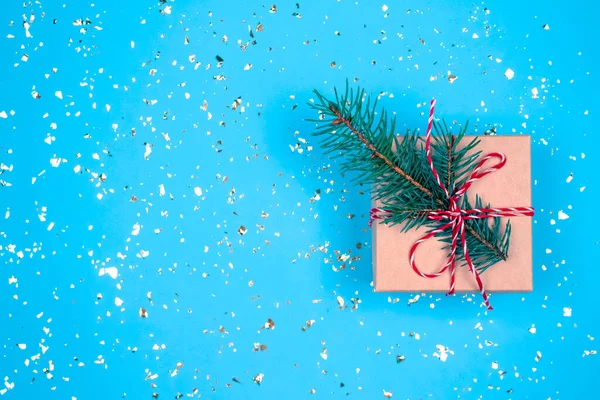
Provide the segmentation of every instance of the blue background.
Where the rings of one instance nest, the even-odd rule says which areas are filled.
[[[422,1],[318,1],[278,2],[275,14],[269,4],[254,1],[98,2],[4,3],[0,27],[0,113],[1,161],[0,224],[0,389],[7,399],[119,399],[174,398],[179,394],[208,399],[333,398],[379,399],[387,392],[400,399],[596,399],[600,364],[595,337],[600,334],[596,293],[599,278],[596,218],[598,143],[593,121],[598,109],[596,10],[591,1],[498,1],[480,2]],[[315,87],[326,94],[354,79],[398,114],[399,129],[426,127],[426,101],[437,97],[436,116],[470,122],[473,134],[495,127],[498,133],[532,135],[534,230],[534,293],[493,295],[494,312],[486,312],[477,296],[423,295],[409,307],[416,294],[374,294],[371,285],[370,233],[367,226],[368,194],[351,185],[311,138],[313,112],[306,106]],[[438,344],[451,350],[445,363],[435,356]],[[118,268],[117,279],[98,273],[109,266]],[[356,257],[341,270],[341,255]],[[266,344],[267,350],[254,352],[255,343]],[[503,76],[508,67],[515,72],[511,80]],[[91,23],[76,27],[79,17]],[[570,218],[558,220],[560,209]],[[271,318],[275,329],[263,328]],[[30,22],[28,39],[23,19]],[[263,373],[260,386],[252,379]],[[138,316],[144,306],[149,318]],[[63,159],[53,168],[51,158]],[[449,71],[458,78],[450,84]]]

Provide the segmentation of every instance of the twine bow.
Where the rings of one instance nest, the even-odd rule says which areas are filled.
[[[506,162],[505,154],[495,152],[487,154],[478,164],[467,181],[459,188],[451,193],[443,184],[434,166],[431,154],[431,133],[433,122],[434,107],[436,102],[433,98],[430,107],[430,111],[426,136],[426,155],[433,175],[437,183],[443,190],[449,201],[449,206],[448,210],[428,212],[427,219],[432,220],[449,222],[429,232],[414,243],[411,248],[409,254],[410,263],[414,271],[423,278],[437,278],[450,268],[450,288],[447,296],[455,293],[456,252],[459,234],[465,260],[476,281],[483,298],[484,302],[488,309],[492,309],[482,281],[470,258],[466,239],[465,226],[465,221],[473,219],[479,219],[499,217],[509,217],[534,216],[534,207],[477,208],[465,210],[460,208],[460,199],[474,182],[493,172],[502,168]],[[420,244],[449,229],[452,231],[451,251],[446,263],[437,273],[424,273],[417,266],[415,260],[415,253]],[[387,211],[374,207],[371,211],[371,220],[384,218],[377,214]],[[496,164],[486,169],[482,169],[484,164],[489,160],[495,158],[499,160]]]

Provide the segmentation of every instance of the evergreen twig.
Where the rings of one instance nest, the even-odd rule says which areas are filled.
[[[372,187],[372,197],[381,202],[383,208],[388,212],[383,222],[392,226],[399,225],[404,232],[422,226],[439,227],[441,222],[428,220],[428,212],[448,209],[449,202],[444,192],[434,180],[426,158],[423,139],[414,131],[407,131],[400,141],[395,132],[395,116],[388,122],[387,112],[376,108],[377,99],[371,104],[370,97],[362,90],[355,91],[347,86],[343,97],[334,89],[335,100],[328,100],[315,90],[317,101],[308,104],[319,112],[318,127],[314,135],[323,136],[322,147],[333,157],[344,157],[341,166],[342,172],[355,171],[359,175],[353,180]],[[451,192],[465,183],[478,160],[480,152],[475,149],[479,141],[476,137],[463,145],[463,141],[467,128],[466,124],[455,136],[445,123],[435,125],[432,146],[434,164],[447,188]],[[486,219],[466,220],[467,242],[471,257],[479,272],[500,261],[507,259],[510,234],[509,221],[502,232],[500,219],[495,217],[491,223]],[[439,237],[442,242],[451,243],[450,232],[446,232]],[[463,200],[463,209],[471,208],[466,194]],[[482,207],[483,201],[476,195],[475,207]],[[460,245],[456,253],[464,260]]]

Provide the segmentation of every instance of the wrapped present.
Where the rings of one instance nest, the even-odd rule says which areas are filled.
[[[532,291],[532,256],[531,221],[534,211],[532,207],[520,205],[531,202],[530,159],[530,138],[526,136],[500,137],[496,136],[466,137],[466,124],[456,134],[443,123],[434,123],[434,99],[430,105],[428,126],[424,138],[412,130],[400,138],[395,131],[395,118],[389,120],[385,110],[378,110],[362,90],[355,92],[347,87],[345,94],[330,101],[316,91],[317,101],[311,105],[319,111],[319,129],[314,135],[327,135],[322,145],[329,152],[343,157],[342,171],[357,171],[356,182],[371,185],[374,203],[369,223],[378,222],[373,227],[373,251],[374,285],[376,291],[447,291],[449,295],[459,291],[480,291],[486,307],[491,308],[487,291]]]
[[[449,281],[442,276],[437,279],[429,279],[418,274],[412,269],[409,257],[410,249],[428,230],[426,226],[404,232],[396,226],[388,226],[384,224],[372,224],[373,275],[375,291],[387,292],[392,291],[427,292],[448,291]],[[531,191],[530,136],[484,136],[479,138],[478,150],[485,154],[496,151],[506,155],[506,165],[486,178],[473,182],[467,194],[476,194],[497,207],[510,207],[516,204],[531,204]],[[509,248],[504,260],[480,275],[484,286],[490,292],[527,292],[533,290],[532,271],[532,218],[515,218],[510,220],[511,227]],[[445,243],[432,239],[422,243],[415,254],[415,261],[420,270],[429,274],[437,272],[447,262],[448,252]],[[459,292],[471,292],[479,289],[468,268],[456,268],[455,290]],[[378,209],[382,206],[381,201],[374,201],[374,207]]]

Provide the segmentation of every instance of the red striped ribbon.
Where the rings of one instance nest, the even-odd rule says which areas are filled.
[[[419,275],[425,278],[437,278],[450,268],[450,288],[447,296],[455,293],[456,252],[459,235],[463,250],[464,257],[482,295],[484,302],[488,309],[492,309],[482,281],[470,258],[466,240],[465,225],[465,220],[502,217],[534,216],[534,207],[477,208],[466,210],[460,208],[460,199],[474,182],[489,174],[502,168],[506,162],[506,156],[501,153],[490,153],[481,159],[469,178],[460,188],[451,193],[443,184],[434,166],[431,153],[431,133],[433,122],[434,108],[436,102],[434,98],[431,102],[426,139],[426,155],[433,175],[437,183],[443,190],[449,200],[449,206],[448,210],[429,212],[427,219],[441,221],[447,220],[447,223],[429,232],[412,245],[409,255],[410,263],[414,271]],[[420,244],[449,229],[452,231],[451,251],[446,263],[437,273],[424,273],[417,266],[415,260],[415,253]],[[390,211],[374,208],[371,211],[371,222],[376,219],[385,219],[391,215]],[[499,159],[498,163],[486,169],[482,170],[484,163],[493,158]]]

